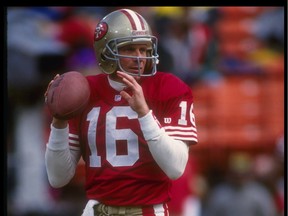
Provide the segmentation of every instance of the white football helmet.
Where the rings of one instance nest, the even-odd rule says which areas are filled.
[[[98,62],[99,62],[99,66],[104,73],[109,74],[116,72],[118,70],[120,70],[134,76],[151,76],[155,74],[157,70],[156,65],[159,63],[157,49],[158,42],[156,37],[152,35],[151,29],[145,19],[141,15],[136,12],[129,9],[121,9],[110,13],[103,18],[97,25],[95,29],[94,38],[94,48]],[[147,57],[143,57],[120,55],[118,52],[118,48],[129,44],[136,44],[138,43],[147,43],[148,49]],[[120,63],[120,58],[134,58],[138,60],[138,74],[128,72],[124,70]],[[141,59],[147,59],[146,63],[145,70],[143,74],[140,73],[140,63],[139,65]]]

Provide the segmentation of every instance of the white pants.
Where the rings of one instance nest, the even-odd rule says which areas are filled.
[[[93,207],[100,202],[96,201],[97,200],[89,200],[86,205],[81,216],[94,216],[94,211]]]

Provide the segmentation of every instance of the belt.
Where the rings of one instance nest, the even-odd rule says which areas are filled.
[[[141,207],[127,206],[108,206],[104,204],[100,203],[98,204],[97,204],[93,207],[94,209],[94,216],[121,216],[125,215],[126,216],[133,215],[137,216],[136,215],[140,216],[143,215]]]

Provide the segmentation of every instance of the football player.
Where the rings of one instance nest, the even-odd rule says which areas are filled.
[[[129,9],[120,9],[110,13],[101,20],[95,28],[94,47],[99,66],[103,73],[86,77],[89,82],[91,93],[89,104],[80,115],[67,121],[53,117],[49,139],[46,150],[45,159],[49,182],[53,187],[58,188],[68,184],[74,175],[77,164],[81,157],[85,162],[86,179],[85,184],[87,203],[82,215],[141,215],[145,216],[160,215],[168,216],[167,202],[171,199],[170,194],[171,182],[183,175],[189,156],[189,147],[198,142],[195,118],[193,111],[193,98],[191,89],[178,78],[170,73],[157,71],[158,58],[157,47],[157,38],[153,36],[150,27],[144,18],[136,12]]]

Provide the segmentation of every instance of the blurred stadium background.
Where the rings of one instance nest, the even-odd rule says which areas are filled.
[[[195,103],[194,107],[198,132],[199,144],[191,148],[192,163],[196,166],[198,179],[194,186],[199,189],[195,195],[203,207],[213,188],[225,180],[229,165],[229,159],[232,154],[240,152],[251,156],[254,178],[260,180],[259,167],[267,175],[273,178],[271,184],[265,185],[271,192],[276,204],[279,215],[284,215],[284,101],[285,90],[284,79],[284,53],[287,40],[284,36],[284,7],[251,7],[234,7],[128,7],[141,13],[149,22],[155,35],[159,38],[159,53],[160,57],[159,70],[175,74],[190,86],[193,91]],[[45,215],[56,216],[65,215],[76,216],[81,214],[86,202],[83,187],[84,178],[83,165],[81,160],[75,177],[70,184],[61,189],[53,189],[48,185],[44,162],[44,154],[51,118],[44,105],[43,94],[49,81],[57,74],[72,70],[81,71],[84,75],[99,73],[93,49],[93,34],[96,23],[105,15],[118,7],[7,7],[7,78],[8,82],[7,135],[7,214],[12,216]]]

